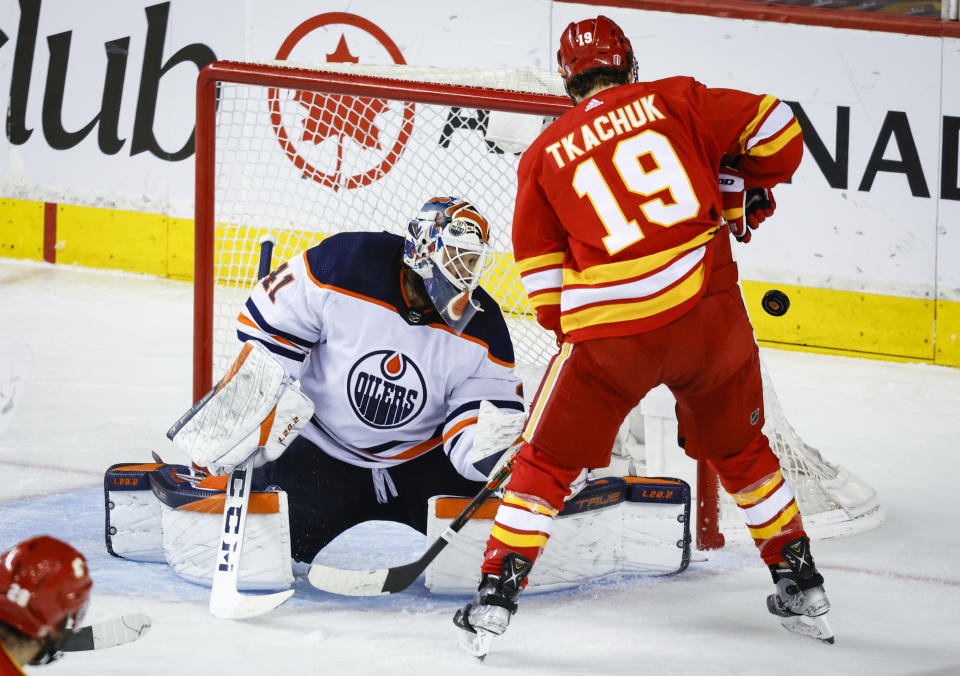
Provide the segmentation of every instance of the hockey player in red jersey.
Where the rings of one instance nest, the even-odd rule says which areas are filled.
[[[768,609],[800,632],[833,642],[823,615],[829,607],[794,497],[763,431],[764,416],[758,350],[737,282],[737,268],[731,257],[730,233],[744,243],[775,206],[770,189],[791,177],[802,157],[802,133],[790,107],[771,96],[707,87],[687,76],[637,83],[637,64],[629,41],[613,21],[601,16],[568,25],[561,38],[558,60],[565,86],[575,106],[542,132],[521,158],[513,226],[514,255],[539,323],[556,334],[559,346],[530,408],[515,466],[487,543],[479,592],[453,619],[465,631],[460,644],[480,656],[492,637],[505,631],[531,568],[550,537],[552,523],[580,470],[607,466],[620,423],[650,389],[664,382],[676,396],[680,443],[690,458],[707,459],[736,503],[777,587],[768,600]]]
[[[59,647],[69,630],[76,625],[83,614],[88,601],[92,584],[83,555],[66,543],[48,536],[38,536],[20,543],[0,555],[0,676],[23,674],[20,665],[35,665],[48,663],[60,656]]]

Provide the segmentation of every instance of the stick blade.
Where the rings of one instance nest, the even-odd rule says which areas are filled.
[[[337,594],[351,596],[373,596],[391,593],[383,589],[389,573],[389,569],[363,571],[339,569],[318,564],[313,564],[308,573],[308,580],[315,587],[321,590]]]
[[[230,594],[229,589],[227,594],[211,594],[209,609],[211,614],[218,618],[238,620],[259,616],[268,613],[283,604],[294,594],[294,590],[287,590],[271,594],[261,595],[246,595],[238,593]]]
[[[139,639],[148,633],[152,625],[150,617],[142,613],[132,613],[106,621],[82,627],[68,633],[60,646],[60,650],[66,652],[82,651],[106,648],[122,645]]]

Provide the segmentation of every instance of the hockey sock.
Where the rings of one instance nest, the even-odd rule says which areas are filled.
[[[558,511],[534,496],[507,491],[497,512],[488,541],[481,572],[500,576],[504,558],[513,553],[520,554],[533,564],[541,552],[550,536],[554,518]],[[526,584],[525,577],[522,585]]]
[[[802,520],[793,491],[783,474],[765,436],[761,435],[741,453],[723,458],[715,458],[710,460],[725,489],[735,501],[742,517],[765,563],[769,565],[784,561],[781,551],[786,542],[805,536]]]

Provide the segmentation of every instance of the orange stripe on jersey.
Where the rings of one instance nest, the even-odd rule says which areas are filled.
[[[451,328],[445,324],[437,323],[432,323],[427,326],[445,331],[454,335],[462,339],[467,340],[483,347],[487,350],[487,358],[498,364],[512,369],[516,365],[512,362],[508,362],[497,358],[492,355],[489,350],[489,345],[485,342],[475,337],[464,334],[458,334]]]
[[[303,347],[281,337],[267,332],[255,322],[241,312],[237,317],[237,321],[242,324],[268,334],[272,340],[285,345],[298,351],[306,353],[308,352]]]
[[[361,449],[351,448],[353,452],[359,453],[373,459],[384,460],[408,460],[419,456],[430,451],[442,443],[442,439],[438,436],[416,445],[397,455],[391,456],[373,454]]]
[[[703,290],[705,279],[705,265],[701,262],[678,283],[655,295],[639,301],[621,300],[605,302],[561,314],[561,328],[566,334],[578,329],[604,324],[624,322],[647,318],[661,313],[680,305],[694,297]]]
[[[451,438],[461,431],[464,428],[470,425],[477,423],[479,417],[473,417],[461,421],[452,427],[447,433],[443,435],[443,442],[446,443]]]

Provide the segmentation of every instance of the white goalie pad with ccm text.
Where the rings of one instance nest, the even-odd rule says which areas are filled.
[[[590,479],[582,490],[568,499],[553,525],[552,534],[531,573],[525,593],[573,587],[585,582],[626,573],[659,575],[680,572],[688,566],[690,555],[690,487],[685,481],[672,478],[651,478],[626,476]],[[441,594],[472,594],[478,587],[484,551],[500,501],[490,499],[448,544],[426,571],[425,584],[431,592]],[[469,498],[433,497],[428,504],[427,542],[434,542],[469,502]]]
[[[152,492],[160,502],[163,552],[166,561],[179,576],[195,584],[211,586],[218,551],[220,530],[223,526],[223,514],[227,476],[211,476],[196,484],[165,472],[154,472],[149,475]],[[236,586],[240,590],[286,590],[294,580],[291,553],[291,541],[286,493],[279,489],[251,492]]]
[[[262,449],[255,466],[279,458],[313,414],[314,405],[288,377],[283,367],[262,344],[251,341],[244,344],[238,357],[218,384],[175,423],[167,434],[168,438],[198,466],[205,467],[213,474],[227,473],[258,448]]]

